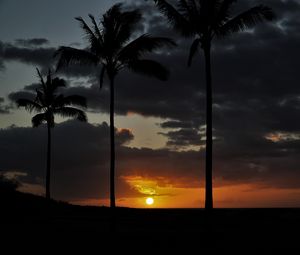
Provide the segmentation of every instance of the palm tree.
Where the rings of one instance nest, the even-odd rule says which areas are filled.
[[[146,53],[150,53],[164,46],[175,46],[175,43],[170,39],[163,37],[153,37],[148,34],[144,34],[133,40],[131,39],[135,31],[135,27],[141,20],[141,15],[139,10],[127,11],[122,11],[122,4],[116,4],[107,11],[98,24],[93,15],[89,15],[92,25],[90,28],[81,17],[76,18],[79,22],[89,43],[88,48],[84,49],[77,49],[69,47],[60,47],[55,55],[59,57],[57,69],[71,64],[90,65],[102,68],[99,76],[100,88],[102,87],[105,76],[108,78],[110,91],[110,205],[113,209],[116,205],[115,200],[115,146],[114,107],[115,79],[118,73],[125,68],[137,73],[157,78],[161,80],[167,80],[169,73],[167,69],[159,63],[153,60],[143,58]]]
[[[188,59],[188,66],[191,66],[193,58],[200,47],[204,52],[206,72],[206,157],[205,172],[206,178],[205,191],[205,207],[209,212],[213,207],[213,195],[212,172],[212,148],[213,144],[212,129],[212,107],[213,103],[212,92],[211,52],[212,42],[214,38],[221,38],[252,28],[257,24],[266,20],[270,21],[274,19],[274,15],[271,9],[264,5],[257,5],[235,16],[231,16],[231,10],[232,4],[237,0],[177,0],[177,6],[175,7],[165,0],[154,0],[156,5],[164,16],[166,16],[169,22],[174,28],[178,32],[184,37],[193,38]]]
[[[47,125],[47,135],[48,140],[47,147],[47,156],[46,179],[46,198],[50,201],[50,181],[51,159],[51,129],[54,128],[55,123],[54,118],[56,114],[62,117],[69,117],[74,118],[80,121],[86,122],[87,120],[86,114],[81,110],[71,106],[75,106],[86,107],[86,100],[84,97],[76,95],[64,96],[63,94],[59,94],[57,90],[66,86],[65,80],[58,78],[53,78],[50,69],[45,82],[39,70],[37,68],[37,72],[40,79],[40,85],[36,90],[36,94],[31,95],[36,98],[33,100],[22,98],[16,100],[17,106],[20,107],[24,107],[27,111],[31,112],[35,112],[39,113],[32,118],[32,123],[33,127],[37,127],[44,123],[48,124]]]

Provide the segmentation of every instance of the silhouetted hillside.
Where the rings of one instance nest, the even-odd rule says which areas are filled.
[[[205,250],[211,250],[211,254],[219,254],[224,252],[234,254],[263,254],[269,254],[275,251],[285,252],[295,247],[300,225],[300,209],[215,209],[212,218],[208,218],[204,211],[200,209],[140,209],[118,208],[116,212],[116,232],[111,232],[111,212],[109,208],[101,207],[83,207],[55,201],[48,202],[42,197],[11,191],[7,192],[1,192],[1,221],[2,231],[5,231],[7,240],[23,240],[27,238],[42,241],[45,237],[50,237],[53,243],[53,248],[57,245],[68,245],[72,242],[72,247],[88,245],[97,249],[99,242],[105,247],[114,239],[118,245],[113,248],[123,247],[123,249],[135,250],[139,247],[148,251],[160,249],[162,251],[191,251],[195,249],[199,252]]]

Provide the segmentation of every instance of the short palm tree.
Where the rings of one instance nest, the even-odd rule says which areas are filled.
[[[141,20],[141,15],[139,10],[127,11],[122,10],[122,4],[116,4],[107,11],[103,16],[99,24],[92,15],[89,15],[92,24],[91,27],[80,17],[75,19],[79,21],[84,32],[89,45],[87,49],[77,49],[69,47],[60,47],[56,54],[59,58],[57,66],[57,69],[71,64],[88,65],[99,67],[101,70],[99,78],[101,89],[105,76],[108,78],[110,91],[110,185],[110,205],[113,209],[116,205],[115,200],[115,146],[114,107],[115,79],[118,73],[122,70],[126,68],[134,72],[154,77],[163,80],[167,80],[169,73],[167,69],[159,63],[153,60],[143,58],[146,53],[150,53],[164,46],[175,46],[175,43],[170,39],[162,37],[153,37],[148,34],[144,34],[133,40],[132,39],[136,26]]]
[[[55,124],[54,118],[56,114],[62,117],[69,117],[74,118],[80,121],[86,122],[87,120],[86,114],[82,110],[72,107],[73,106],[86,107],[86,100],[84,97],[76,95],[65,96],[59,92],[58,94],[58,89],[66,86],[65,80],[58,78],[53,78],[50,69],[45,82],[39,70],[37,68],[38,75],[40,79],[40,86],[36,90],[36,94],[31,95],[36,99],[33,100],[22,98],[16,100],[18,107],[23,107],[30,112],[35,112],[39,113],[32,118],[32,123],[33,127],[37,127],[44,123],[48,124],[47,125],[47,132],[48,136],[47,153],[46,181],[46,198],[50,201],[50,181],[51,159],[51,130]]]
[[[213,195],[212,172],[212,148],[213,144],[212,129],[212,107],[213,103],[212,92],[211,52],[212,41],[216,38],[222,38],[244,30],[252,28],[257,24],[264,21],[270,21],[274,19],[274,15],[271,9],[264,5],[257,5],[235,16],[231,16],[231,10],[232,4],[237,0],[177,0],[177,6],[173,6],[167,0],[153,0],[163,15],[166,16],[170,24],[183,36],[189,38],[193,38],[193,42],[191,46],[188,61],[190,67],[193,58],[200,47],[204,52],[206,71],[206,157],[205,172],[206,176],[205,197],[205,208],[210,211],[213,207]]]

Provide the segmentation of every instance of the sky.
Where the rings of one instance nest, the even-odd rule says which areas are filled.
[[[214,42],[212,53],[214,103],[213,107],[214,147],[213,157],[214,195],[216,207],[300,207],[300,81],[299,64],[300,48],[300,0],[275,0],[247,1],[239,0],[232,12],[236,13],[260,2],[272,7],[277,17],[275,22],[259,25],[254,29]],[[138,25],[135,36],[146,32],[156,36],[167,36],[174,39],[178,45],[177,49],[160,51],[150,56],[167,66],[171,72],[170,80],[163,82],[124,71],[116,78],[116,179],[117,201],[118,206],[141,207],[204,207],[205,108],[205,77],[202,51],[198,53],[191,68],[187,67],[188,52],[191,42],[172,31],[165,19],[159,15],[152,1],[136,0],[123,2],[128,9],[141,8],[144,20]],[[20,190],[43,195],[46,160],[46,130],[44,126],[31,128],[31,114],[15,107],[14,100],[28,95],[38,82],[36,67],[44,74],[56,65],[52,55],[59,46],[87,47],[80,27],[74,17],[82,16],[86,21],[90,13],[100,19],[102,14],[117,1],[101,0],[49,0],[0,0],[0,171],[10,178],[17,178],[22,184]],[[86,67],[72,67],[55,74],[67,80],[66,94],[77,94],[85,96],[88,101],[88,123],[80,123],[74,120],[57,118],[53,134],[53,151],[52,192],[55,199],[86,205],[108,205],[109,187],[109,128],[108,123],[109,97],[107,83],[100,92],[97,77],[98,70]],[[152,197],[155,203],[150,206],[145,204],[146,197]]]

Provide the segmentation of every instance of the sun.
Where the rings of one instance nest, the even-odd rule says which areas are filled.
[[[152,197],[148,197],[147,199],[146,197],[146,204],[148,205],[152,205],[154,203],[154,199]]]

